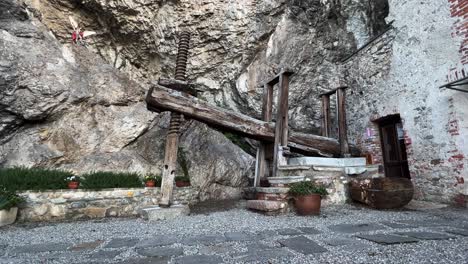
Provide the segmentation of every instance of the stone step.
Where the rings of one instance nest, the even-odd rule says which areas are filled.
[[[284,187],[257,187],[256,190],[257,193],[277,194],[283,194],[288,193],[289,189],[290,188]]]
[[[279,185],[285,185],[293,183],[300,182],[304,180],[304,176],[300,176],[294,175],[296,176],[291,176],[273,177],[269,177],[267,178],[270,184],[274,186]]]
[[[284,177],[287,176],[297,176],[318,177],[339,177],[344,175],[344,168],[340,167],[306,166],[300,165],[302,166],[292,165],[287,165],[283,166],[280,166],[278,172],[278,176]]]
[[[185,205],[172,205],[171,207],[165,208],[157,206],[142,208],[140,212],[140,215],[143,219],[151,221],[166,220],[168,220],[178,218],[181,216],[188,215],[190,212],[189,206]]]
[[[299,165],[320,166],[339,167],[358,166],[366,166],[366,158],[359,157],[357,158],[333,158],[313,157],[300,157],[296,158],[291,158],[287,161],[289,165]]]
[[[358,166],[348,166],[344,167],[328,166],[322,166],[288,165],[280,166],[278,172],[278,176],[293,176],[320,177],[339,177],[343,176],[348,175],[352,176],[359,175],[371,176],[378,173],[379,167],[378,165]]]
[[[288,194],[289,188],[285,187],[260,187],[256,188],[256,199],[258,200],[279,201],[287,201],[288,199]]]
[[[264,212],[279,212],[287,211],[288,207],[288,203],[285,201],[278,201],[258,200],[251,200],[247,201],[247,208],[253,210]]]

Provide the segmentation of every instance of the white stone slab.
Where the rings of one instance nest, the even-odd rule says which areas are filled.
[[[319,166],[342,167],[355,166],[366,166],[366,158],[332,158],[312,157],[301,157],[297,158],[293,158],[289,159],[289,165],[298,165]]]
[[[141,210],[140,214],[143,219],[151,221],[168,220],[178,218],[178,217],[187,215],[191,212],[190,211],[189,207],[185,205],[172,205],[171,207],[165,208],[157,206],[145,208]]]
[[[0,227],[14,223],[16,219],[18,208],[16,207],[14,207],[8,210],[0,210]]]

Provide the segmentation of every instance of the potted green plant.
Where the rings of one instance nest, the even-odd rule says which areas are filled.
[[[144,177],[144,182],[146,187],[159,187],[161,186],[161,182],[162,180],[161,176],[152,174],[149,174]]]
[[[320,215],[321,199],[322,197],[328,195],[328,193],[325,187],[321,185],[315,183],[311,181],[303,181],[296,183],[290,184],[289,194],[294,198],[295,204],[298,214],[303,215]]]
[[[80,184],[80,177],[73,175],[74,176],[67,177],[66,180],[69,189],[78,189],[78,188]]]
[[[24,199],[13,192],[9,191],[5,189],[0,189],[0,227],[3,226],[11,224],[15,222],[18,210],[18,205],[24,201]]]
[[[179,187],[186,187],[191,185],[190,182],[190,178],[186,176],[178,176],[176,177],[175,178],[176,186]]]

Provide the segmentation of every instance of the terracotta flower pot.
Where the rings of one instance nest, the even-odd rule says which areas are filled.
[[[320,213],[321,201],[321,196],[317,194],[313,194],[311,195],[301,196],[295,197],[295,206],[299,215],[319,215]]]
[[[148,180],[150,181],[146,181],[145,184],[146,187],[155,187],[156,182],[153,180]]]
[[[79,185],[79,182],[75,181],[72,181],[68,183],[68,188],[71,189],[78,189]]]
[[[190,182],[182,181],[176,181],[176,186],[179,187],[185,187],[190,186]]]

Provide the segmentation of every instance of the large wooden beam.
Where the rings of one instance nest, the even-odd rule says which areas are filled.
[[[251,117],[215,106],[189,95],[180,92],[168,90],[161,86],[157,86],[150,89],[147,95],[146,100],[148,109],[154,111],[170,111],[179,113],[190,118],[204,123],[212,127],[222,131],[236,133],[236,134],[261,141],[274,142],[274,134],[275,124],[271,122],[267,122],[255,119]],[[290,132],[288,142],[295,143],[287,145],[293,150],[300,150],[303,154],[320,155],[322,153],[326,155],[330,154],[336,156],[340,156],[340,146],[337,140],[314,135]],[[358,152],[356,148],[352,148],[352,154],[355,156]],[[300,145],[304,148],[298,148],[293,145]]]

